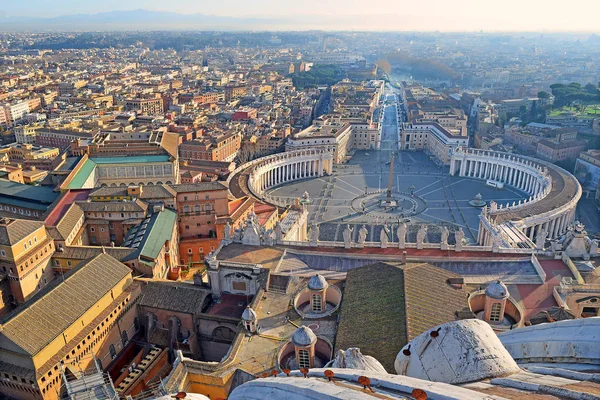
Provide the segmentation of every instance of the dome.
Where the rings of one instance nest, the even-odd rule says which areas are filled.
[[[498,300],[502,300],[506,299],[510,296],[507,287],[502,281],[498,280],[489,284],[485,291],[485,295],[490,298]]]
[[[243,312],[241,318],[245,321],[254,321],[257,319],[257,315],[255,311],[251,308],[248,306]]]
[[[294,345],[302,347],[306,347],[311,345],[315,343],[317,339],[316,335],[313,332],[309,327],[303,325],[295,331],[293,335],[291,340]]]
[[[318,291],[326,289],[328,286],[328,284],[326,280],[323,276],[319,274],[315,274],[315,275],[311,277],[308,283],[308,289]]]
[[[336,356],[328,366],[332,368],[340,368],[353,369],[378,372],[384,374],[388,373],[378,360],[371,356],[362,354],[359,348],[349,348],[345,351],[339,350]]]
[[[457,384],[478,381],[483,379],[503,377],[520,372],[520,369],[489,324],[477,319],[467,319],[443,324],[428,330],[415,338],[402,349],[397,355],[394,366],[398,374],[431,381],[453,384]]]

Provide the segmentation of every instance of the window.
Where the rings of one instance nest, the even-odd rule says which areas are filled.
[[[300,349],[298,351],[298,364],[299,368],[309,368],[310,364],[310,356],[308,350]]]
[[[321,296],[317,294],[312,294],[312,311],[315,312],[322,312],[322,305]]]
[[[70,266],[72,265],[72,262],[69,260],[67,260],[67,265]]]
[[[2,256],[6,256],[6,251],[4,250],[0,250],[0,255]]]
[[[500,322],[501,312],[502,307],[501,303],[495,303],[491,305],[490,317],[490,321],[496,322]]]
[[[190,248],[188,248],[188,253],[191,254],[192,253],[192,249]]]
[[[94,227],[90,227],[90,231],[93,232],[95,232],[95,228]]]

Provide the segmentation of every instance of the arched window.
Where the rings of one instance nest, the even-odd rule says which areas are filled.
[[[195,212],[199,213],[201,210],[201,209],[200,205],[196,204],[198,205],[195,205]]]
[[[208,202],[205,206],[205,211],[211,211],[211,204],[209,203]]]
[[[491,305],[490,317],[490,321],[496,322],[500,321],[502,305],[499,303],[495,303]]]

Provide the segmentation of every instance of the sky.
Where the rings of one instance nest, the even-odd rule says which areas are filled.
[[[390,20],[397,20],[398,30],[484,31],[600,31],[600,0],[577,0],[570,2],[562,0],[503,0],[499,1],[479,0],[276,0],[177,0],[169,1],[155,0],[0,0],[0,16],[9,17],[14,16],[51,17],[83,13],[90,14],[110,11],[142,9],[190,14],[194,13],[238,17],[264,17],[312,15],[331,16],[377,16],[385,15],[387,30]],[[375,30],[382,24],[374,17],[371,27]]]

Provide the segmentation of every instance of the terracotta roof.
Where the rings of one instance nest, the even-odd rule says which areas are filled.
[[[336,339],[336,351],[354,347],[360,348],[363,353],[374,357],[390,372],[394,372],[394,362],[396,355],[406,343],[431,327],[450,321],[456,320],[456,313],[468,306],[465,292],[448,284],[447,279],[460,277],[455,274],[426,263],[414,264],[385,263],[380,262],[348,271],[340,315],[340,319]]]
[[[191,314],[201,313],[205,300],[210,290],[206,290],[192,284],[163,281],[154,281],[142,286],[142,296],[139,305],[145,307],[154,308],[176,312]]]
[[[44,223],[40,221],[34,221],[18,219],[9,219],[7,218],[0,221],[0,245],[11,246],[17,243],[40,228],[44,226]]]
[[[120,281],[132,272],[128,267],[107,254],[101,254],[80,265],[65,276],[64,280],[56,280],[6,317],[3,323],[3,329],[0,335],[15,344],[6,346],[5,341],[0,339],[0,346],[8,350],[14,351],[14,345],[20,347],[26,354],[35,355],[90,309]]]

